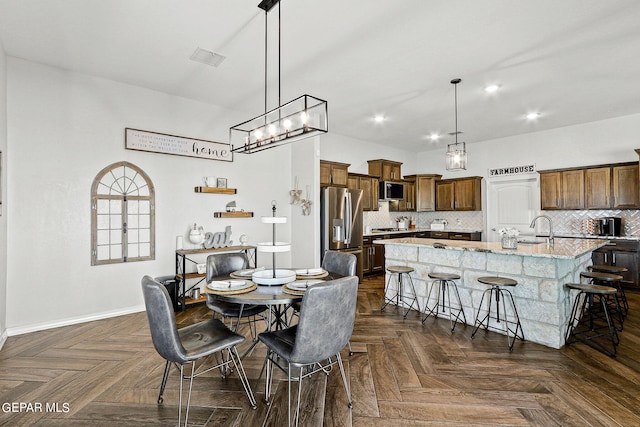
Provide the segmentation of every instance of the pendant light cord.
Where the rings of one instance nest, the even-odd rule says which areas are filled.
[[[456,147],[458,144],[458,126],[457,99],[457,83],[454,83],[454,87],[455,107],[455,141]]]

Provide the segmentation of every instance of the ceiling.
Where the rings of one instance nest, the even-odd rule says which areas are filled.
[[[283,103],[306,93],[329,101],[329,132],[414,151],[431,150],[454,141],[447,133],[454,131],[454,88],[450,80],[458,77],[458,126],[468,143],[640,113],[640,2],[633,0],[480,0],[322,0],[281,0],[281,99]],[[210,103],[241,112],[241,121],[264,113],[264,83],[265,13],[251,0],[0,0],[0,39],[8,55]],[[269,14],[269,109],[277,106],[277,6]],[[208,66],[188,59],[198,46],[227,57],[219,67]],[[483,88],[489,84],[500,84],[499,92],[487,95]],[[538,110],[542,115],[535,121],[524,120],[525,113]],[[433,131],[445,135],[438,143],[427,138]],[[385,116],[384,123],[374,123],[376,113]]]

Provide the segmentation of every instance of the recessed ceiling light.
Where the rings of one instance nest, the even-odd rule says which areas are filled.
[[[494,93],[500,89],[500,86],[495,84],[493,85],[489,85],[484,88],[485,92],[490,93]]]
[[[382,115],[377,115],[374,117],[374,121],[377,123],[380,123],[384,121],[385,119],[386,118]]]
[[[542,115],[538,112],[531,112],[526,115],[526,119],[532,121],[537,119]]]
[[[226,57],[217,53],[198,47],[190,57],[191,60],[198,62],[215,67],[218,67],[226,58]]]
[[[432,133],[429,137],[430,140],[433,141],[437,141],[440,137],[440,135],[436,133]]]

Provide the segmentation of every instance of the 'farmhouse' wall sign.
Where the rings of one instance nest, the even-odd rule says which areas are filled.
[[[233,155],[230,144],[223,143],[190,138],[126,128],[125,139],[125,147],[126,149],[192,157],[213,160],[226,161],[233,162]]]

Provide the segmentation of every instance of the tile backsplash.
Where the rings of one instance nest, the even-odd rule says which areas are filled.
[[[363,224],[372,228],[392,228],[397,226],[395,219],[399,217],[411,217],[415,220],[417,228],[428,228],[434,219],[447,219],[449,228],[464,230],[484,230],[483,211],[456,211],[450,212],[446,211],[430,212],[389,212],[389,202],[379,201],[379,211],[363,212]],[[581,224],[583,219],[592,219],[610,216],[623,218],[623,235],[634,236],[640,236],[640,210],[566,210],[562,211],[542,211],[542,213],[549,216],[553,222],[554,231],[555,235],[568,234],[581,234]],[[540,221],[539,233],[548,233],[548,226],[546,221]]]

